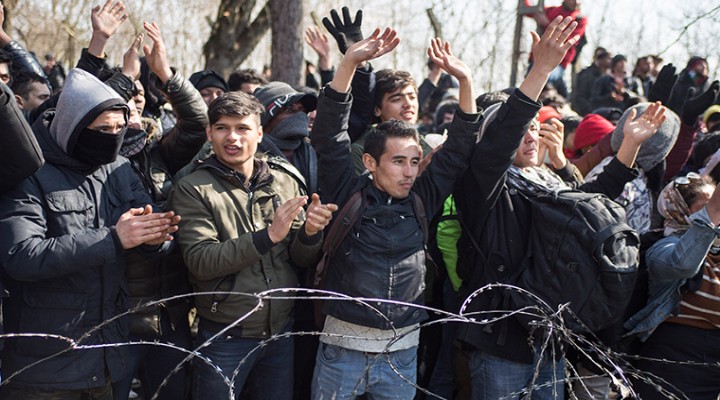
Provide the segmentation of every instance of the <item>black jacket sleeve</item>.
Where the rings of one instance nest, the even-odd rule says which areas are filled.
[[[102,69],[110,68],[106,61],[106,58],[99,58],[89,53],[87,48],[82,48],[81,55],[75,67],[86,71],[97,77]]]
[[[6,193],[40,168],[44,161],[43,156],[31,128],[22,113],[19,109],[9,88],[0,82],[0,126],[4,127],[0,138],[0,157],[2,168],[0,168],[0,194]]]
[[[612,199],[619,197],[624,189],[625,184],[635,179],[639,174],[637,170],[632,168],[625,167],[615,156],[597,177],[597,179],[580,185],[577,189],[590,193],[601,193]]]
[[[47,82],[47,77],[43,69],[35,57],[31,54],[21,45],[13,40],[2,48],[11,55],[13,64],[13,69],[31,71],[43,77]]]
[[[351,106],[353,99],[351,94],[338,92],[327,86],[321,90],[318,100],[317,114],[311,134],[311,143],[317,153],[318,169],[317,167],[319,189],[323,194],[323,201],[337,204],[341,206],[353,190],[358,179],[355,174],[351,153],[351,145],[348,133],[348,126]]]
[[[416,181],[412,190],[419,194],[424,203],[428,217],[434,215],[440,208],[444,200],[452,191],[454,184],[468,167],[476,139],[476,134],[482,121],[481,113],[469,114],[457,110],[449,129],[448,138],[441,149],[434,154],[430,163],[425,171]]]
[[[193,159],[206,141],[206,134],[205,129],[208,123],[207,107],[199,93],[192,84],[176,71],[168,81],[161,89],[171,105],[176,116],[177,120],[174,127],[164,133],[159,143],[159,151],[170,173],[174,174]]]
[[[456,202],[461,213],[478,219],[475,223],[482,224],[492,206],[499,195],[506,179],[506,174],[514,159],[515,154],[526,131],[542,105],[532,100],[516,89],[510,97],[498,110],[494,120],[490,122],[481,140],[475,147],[472,155],[468,172],[464,174],[460,184],[456,185]]]
[[[357,69],[351,84],[352,86],[351,92],[353,98],[350,117],[349,121],[348,132],[351,142],[357,140],[364,132],[372,118],[375,104],[374,100],[375,90],[375,74],[371,65],[368,63],[366,67]]]

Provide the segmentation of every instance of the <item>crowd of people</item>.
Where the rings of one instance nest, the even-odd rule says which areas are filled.
[[[92,37],[69,73],[48,53],[45,66],[0,28],[0,119],[2,126],[0,197],[0,258],[4,339],[1,357],[0,399],[70,399],[125,400],[141,394],[144,399],[465,399],[660,398],[716,399],[720,393],[720,318],[720,144],[720,82],[710,82],[707,59],[693,56],[682,71],[654,55],[638,58],[631,74],[626,57],[599,46],[590,65],[566,83],[583,44],[587,20],[574,0],[533,13],[540,31],[532,33],[531,64],[519,87],[479,94],[473,84],[473,72],[441,37],[432,39],[427,50],[428,75],[419,85],[407,71],[373,68],[372,61],[394,51],[401,42],[397,30],[362,27],[362,11],[334,10],[322,21],[329,36],[316,25],[305,30],[305,41],[318,57],[317,65],[308,61],[306,86],[297,87],[241,66],[227,78],[209,69],[185,77],[170,65],[160,26],[146,21],[116,67],[106,58],[107,45],[128,16],[121,0],[109,0],[91,10]],[[568,193],[609,200],[619,228],[597,243],[599,249],[573,249],[603,259],[592,265],[563,265],[556,286],[536,289],[526,277],[541,274],[548,258],[562,247],[540,222],[537,197],[557,199]],[[593,324],[602,311],[559,303],[520,308],[517,291],[543,298],[547,292],[584,292],[607,282],[598,280],[576,288],[563,280],[578,269],[595,271],[627,262],[623,271],[605,274],[626,290],[600,329]],[[342,56],[335,65],[333,37]],[[604,239],[626,235],[608,247]]]

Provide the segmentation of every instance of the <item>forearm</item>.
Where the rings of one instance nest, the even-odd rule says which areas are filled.
[[[34,281],[54,278],[80,271],[86,268],[100,266],[114,261],[118,252],[123,250],[118,248],[109,228],[102,228],[51,238],[32,237],[15,244],[8,249],[7,255],[2,262],[5,272],[13,279],[20,281]]]
[[[622,141],[621,145],[615,157],[624,165],[629,168],[634,168],[635,161],[639,152],[640,144],[635,143],[629,140],[626,135],[626,139]]]
[[[459,108],[464,112],[468,114],[473,114],[477,113],[477,107],[474,95],[472,77],[467,77],[459,82]]]
[[[311,236],[306,236],[304,226],[294,235],[290,248],[290,257],[294,264],[302,268],[307,268],[315,266],[320,259],[323,240],[323,232],[321,231]]]
[[[317,115],[311,134],[311,143],[317,154],[318,166],[318,184],[323,193],[324,201],[339,204],[341,194],[346,186],[353,184],[348,177],[355,177],[352,161],[350,140],[347,132],[352,96],[347,93],[339,93],[330,86],[322,90],[318,99]]]
[[[208,124],[207,107],[199,93],[191,84],[178,73],[175,73],[161,89],[171,104],[177,118],[176,124],[170,131],[166,132],[159,144],[161,154],[171,174],[175,172],[191,161],[206,141],[205,128]]]
[[[549,76],[549,72],[542,71],[538,68],[533,67],[520,85],[518,89],[529,98],[534,101],[538,100],[539,96],[546,84]]]
[[[104,35],[93,32],[90,42],[88,46],[88,53],[98,58],[105,58],[105,51],[107,43],[109,38],[104,36]]]
[[[342,61],[338,67],[333,79],[329,84],[331,88],[338,92],[343,93],[348,93],[350,90],[353,77],[358,64],[352,61],[346,57],[343,57]]]
[[[680,237],[670,236],[658,242],[649,249],[646,255],[649,273],[652,279],[659,281],[668,281],[682,279],[687,279],[695,275],[700,269],[713,241],[716,237],[716,229],[711,224],[706,211],[703,209],[690,217],[692,221],[688,230]]]

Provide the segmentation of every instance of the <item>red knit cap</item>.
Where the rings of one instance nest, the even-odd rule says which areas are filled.
[[[573,147],[578,150],[595,144],[605,136],[613,132],[615,126],[610,122],[608,120],[597,114],[587,114],[577,127],[573,143]]]
[[[550,106],[544,106],[539,110],[539,114],[538,118],[540,123],[543,123],[552,118],[560,119],[563,117],[562,116],[554,107]]]

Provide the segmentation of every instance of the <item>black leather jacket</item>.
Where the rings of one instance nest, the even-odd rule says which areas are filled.
[[[318,111],[311,137],[318,156],[318,178],[324,202],[336,203],[341,207],[353,193],[367,187],[364,213],[359,226],[354,227],[342,243],[334,258],[329,262],[326,283],[326,289],[356,297],[379,298],[419,304],[423,303],[425,265],[423,235],[420,225],[415,216],[410,198],[396,199],[374,187],[368,175],[356,176],[350,151],[350,139],[347,132],[352,96],[326,88],[319,94]],[[423,175],[415,180],[412,190],[418,194],[429,217],[436,213],[451,190],[454,182],[467,166],[481,119],[479,115],[470,115],[458,112],[451,128],[449,137],[442,150],[436,153]],[[379,315],[370,308],[348,301],[326,301],[322,311],[339,319],[360,325],[383,329],[399,328],[412,325],[427,318],[426,313],[418,308],[384,303],[372,303],[383,315]]]
[[[165,209],[165,202],[174,181],[172,177],[180,168],[189,162],[206,141],[205,128],[207,124],[207,108],[198,91],[185,79],[179,73],[175,73],[165,86],[160,88],[173,106],[178,118],[176,125],[162,135],[160,140],[151,147],[146,146],[141,152],[131,157],[131,161],[134,171],[140,178],[145,189],[158,207]],[[187,276],[187,270],[178,247],[165,257],[150,259],[128,254],[126,273],[129,292],[129,303],[131,307],[140,304],[190,292],[191,288]],[[141,308],[130,320],[130,334],[163,335],[161,319],[166,315],[170,317],[170,323],[172,327],[187,323],[187,313],[191,305],[190,299],[187,298],[149,308]]]

